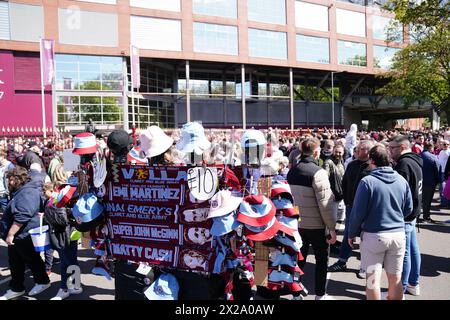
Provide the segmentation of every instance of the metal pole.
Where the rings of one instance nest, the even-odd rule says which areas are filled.
[[[190,122],[191,120],[191,114],[190,95],[190,84],[189,86],[190,78],[190,65],[188,60],[186,60],[186,103],[186,118],[187,122]]]
[[[294,94],[293,87],[293,71],[291,67],[289,70],[290,85],[289,83],[290,89],[290,114],[291,130],[294,130],[294,97],[293,92]]]
[[[123,66],[123,70],[122,74],[125,74],[126,76],[124,80],[124,85],[122,91],[122,97],[123,101],[122,106],[123,110],[123,114],[124,130],[128,131],[129,129],[129,120],[128,99],[128,93],[127,95],[128,87],[127,66],[127,62],[124,58],[122,62]]]
[[[132,124],[135,129],[135,110],[134,91],[134,86],[133,67],[133,56],[132,47],[130,44],[130,61],[131,79],[131,88],[132,106]]]
[[[44,91],[45,89],[44,83],[43,68],[43,51],[42,53],[43,45],[42,38],[40,38],[40,59],[41,87],[42,110],[42,123],[43,133],[43,137],[46,138],[46,129],[45,131],[46,124],[46,120],[45,101]]]
[[[241,90],[242,108],[242,116],[243,130],[246,130],[246,111],[245,92],[245,67],[243,63],[241,66]]]
[[[331,77],[332,93],[332,127],[334,133],[335,124],[334,115],[334,72],[331,72]]]

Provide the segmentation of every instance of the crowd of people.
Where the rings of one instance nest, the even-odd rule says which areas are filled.
[[[295,206],[299,207],[300,217],[298,228],[302,241],[301,255],[305,258],[298,264],[302,270],[311,245],[315,256],[315,294],[318,299],[327,299],[326,272],[345,272],[357,237],[360,237],[361,266],[357,277],[371,279],[366,289],[367,299],[381,299],[380,285],[382,268],[387,274],[389,285],[387,300],[403,299],[405,293],[420,295],[420,251],[416,235],[416,223],[433,223],[430,210],[434,193],[439,186],[440,206],[447,208],[450,203],[445,196],[446,182],[450,175],[450,130],[433,131],[425,130],[414,132],[404,130],[370,131],[359,130],[354,123],[349,130],[306,130],[288,131],[268,129],[262,137],[249,135],[256,147],[254,156],[249,155],[242,142],[248,132],[236,130],[206,132],[207,141],[188,152],[182,142],[184,133],[191,139],[202,135],[204,129],[199,123],[188,123],[182,129],[164,133],[159,127],[152,126],[135,138],[137,145],[133,146],[133,137],[117,135],[111,137],[92,130],[95,135],[94,148],[100,148],[112,162],[118,154],[111,151],[125,140],[130,147],[121,162],[154,165],[195,165],[224,164],[232,166],[255,165],[259,168],[258,176],[270,176],[276,179],[287,180],[290,186]],[[4,300],[16,298],[25,294],[24,277],[26,265],[30,268],[36,284],[28,294],[34,296],[49,288],[54,249],[61,260],[61,287],[53,299],[61,300],[82,292],[82,286],[68,286],[67,266],[77,265],[77,248],[81,235],[71,214],[63,217],[69,227],[65,238],[57,239],[60,243],[45,251],[45,260],[34,250],[29,231],[40,226],[43,215],[48,219],[65,215],[64,206],[71,199],[67,195],[73,192],[68,182],[73,173],[64,169],[63,149],[73,142],[64,140],[60,144],[50,140],[17,138],[13,141],[0,140],[0,235],[8,246],[8,256],[12,279],[9,284],[10,289],[0,299]],[[331,247],[339,255],[336,264],[327,265]],[[343,241],[337,246],[337,231],[343,229]]]

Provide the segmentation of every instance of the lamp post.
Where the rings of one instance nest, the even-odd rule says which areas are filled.
[[[331,77],[332,93],[332,125],[333,133],[335,128],[334,111],[334,73],[336,72],[331,72]]]
[[[336,72],[332,71],[331,74],[331,80],[332,94],[331,92],[332,98],[332,128],[334,133],[335,126],[335,122],[334,107],[334,74],[341,73],[345,73],[348,71],[338,71]]]

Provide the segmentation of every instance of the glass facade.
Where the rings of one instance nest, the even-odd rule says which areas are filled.
[[[218,54],[238,55],[238,32],[237,27],[213,24],[194,22],[194,52],[198,52]]]
[[[372,18],[372,22],[373,38],[381,40],[387,40],[387,37],[389,28],[392,28],[392,35],[395,39],[395,41],[402,42],[403,40],[402,30],[401,25],[395,23],[391,18],[379,16],[374,15]]]
[[[282,32],[276,32],[264,30],[256,29],[249,29],[248,35],[249,41],[249,55],[253,57],[269,58],[278,59],[287,59],[287,42],[286,33]]]
[[[223,17],[232,18],[237,18],[237,0],[193,0],[192,4],[193,6],[193,14],[201,14],[206,15]]]
[[[57,121],[58,125],[82,125],[88,123],[91,118],[95,123],[100,125],[113,124],[123,124],[123,97],[107,96],[85,96],[80,94],[76,96],[67,96],[57,95]]]
[[[286,7],[285,0],[247,0],[248,20],[266,23],[285,25],[286,23]]]
[[[399,49],[390,47],[380,46],[374,45],[373,48],[373,63],[375,68],[390,69],[392,62],[392,58],[394,57],[395,53],[399,51]]]
[[[362,43],[358,43],[338,40],[338,64],[358,66],[364,67],[367,66],[367,62],[366,45]]]
[[[135,98],[135,119],[136,127],[141,128],[146,128],[151,125],[156,124],[164,128],[173,128],[175,125],[175,116],[173,99],[169,96],[152,96],[148,95],[141,99]],[[174,84],[174,74],[173,70],[166,69],[146,62],[141,58],[141,67],[140,71],[141,79],[141,86],[139,91],[145,93],[145,92],[160,93],[169,93],[174,92],[173,88]],[[128,101],[129,126],[131,129],[132,123],[132,101],[129,96]],[[129,84],[131,84],[131,74],[128,74],[129,80]],[[128,72],[130,72],[130,65],[128,65]]]
[[[87,123],[90,118],[98,124],[121,124],[123,120],[123,86],[124,82],[123,71],[123,59],[119,57],[89,56],[57,54],[56,57],[56,84],[57,106],[57,120],[59,125],[81,125]]]
[[[313,62],[329,64],[329,39],[325,38],[307,36],[301,35],[296,35],[296,41],[297,61]]]
[[[350,3],[363,6],[374,6],[381,7],[388,3],[391,0],[338,0],[338,1]]]
[[[296,27],[301,28],[323,31],[329,31],[328,14],[328,7],[299,1],[296,1],[295,6]]]
[[[337,33],[356,36],[365,37],[366,35],[366,25],[365,14],[363,13],[346,10],[340,9],[336,9],[336,13]]]
[[[72,55],[58,54],[56,57],[56,90],[98,90],[102,91],[109,90],[119,91],[123,90],[123,72],[122,57],[116,57],[94,56]]]

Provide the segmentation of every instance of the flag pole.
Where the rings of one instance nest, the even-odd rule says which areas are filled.
[[[42,109],[42,123],[43,133],[43,137],[46,138],[46,129],[45,131],[46,123],[45,100],[44,91],[45,89],[43,71],[43,40],[44,39],[40,38],[40,63],[41,83],[41,89]]]
[[[134,63],[133,54],[133,47],[134,46],[130,45],[130,61],[131,79],[131,85],[132,109],[132,124],[135,129],[135,110],[134,91],[134,85],[133,66],[133,61]]]

